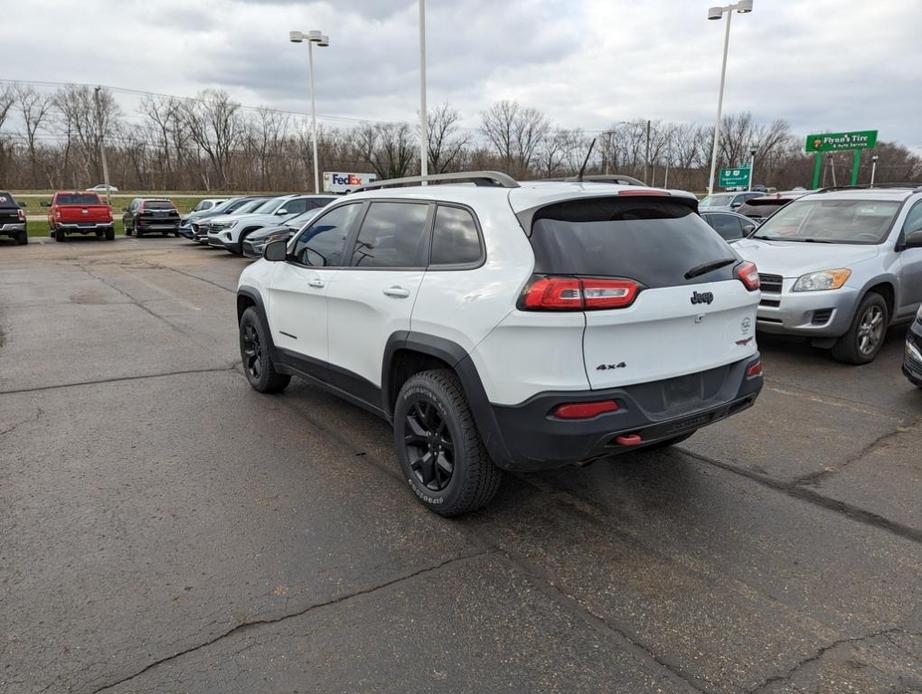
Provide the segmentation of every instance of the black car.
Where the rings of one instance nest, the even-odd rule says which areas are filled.
[[[133,234],[139,238],[146,233],[160,233],[164,236],[172,234],[178,238],[181,221],[180,215],[174,204],[169,199],[156,199],[134,198],[128,208],[123,209],[124,213],[123,219],[125,234],[129,236]]]
[[[27,222],[25,214],[22,208],[25,206],[17,203],[11,194],[7,192],[0,192],[0,237],[5,236],[14,239],[19,245],[28,244]]]
[[[734,212],[709,212],[705,210],[700,213],[702,218],[727,241],[731,243],[747,237],[756,229],[756,225],[753,221],[742,215]]]
[[[804,195],[807,191],[783,191],[765,195],[760,197],[750,198],[735,210],[740,214],[746,216],[758,225],[774,213],[792,201]]]
[[[904,360],[902,369],[907,378],[915,385],[922,388],[922,308],[920,308],[907,334]]]

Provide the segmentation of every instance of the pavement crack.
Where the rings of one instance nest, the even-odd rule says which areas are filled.
[[[883,636],[887,637],[891,634],[905,631],[898,627],[892,627],[861,636],[841,638],[819,648],[815,653],[800,660],[784,674],[776,675],[767,678],[747,691],[746,694],[755,694],[774,684],[787,681],[804,667],[821,659],[828,652],[844,644],[856,644]]]
[[[900,423],[891,431],[883,433],[867,444],[862,449],[839,464],[828,467],[796,478],[791,484],[795,486],[816,486],[827,478],[843,471],[872,452],[884,443],[896,438],[922,423],[922,418],[918,418],[907,424]]]
[[[450,558],[432,566],[423,568],[373,586],[344,595],[272,618],[250,620],[242,622],[210,639],[157,660],[139,670],[116,681],[93,690],[92,694],[98,694],[134,679],[158,666],[210,646],[235,634],[299,617],[318,609],[338,604],[354,598],[370,594],[425,574],[436,572],[449,565],[478,558],[494,552],[494,550],[481,550],[476,552]]]
[[[722,469],[798,499],[840,514],[853,520],[876,528],[914,542],[922,544],[922,529],[914,528],[845,502],[829,497],[801,484],[780,481],[767,476],[692,451],[677,445],[675,449],[695,460]]]
[[[7,395],[28,393],[74,387],[124,382],[183,375],[213,373],[235,371],[237,367],[236,361],[229,366],[198,369],[182,370],[160,373],[132,376],[115,377],[106,379],[100,379],[43,386],[39,386],[31,388],[15,389],[0,391],[0,395]]]
[[[3,436],[14,431],[20,426],[29,422],[38,421],[43,416],[44,412],[43,408],[37,407],[34,415],[23,419],[10,425],[6,428],[0,431],[0,436]]]

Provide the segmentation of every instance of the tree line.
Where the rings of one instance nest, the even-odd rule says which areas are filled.
[[[268,108],[246,108],[219,90],[204,90],[193,98],[145,95],[132,117],[125,113],[109,90],[80,85],[66,85],[51,94],[21,84],[0,88],[0,189],[82,188],[102,181],[101,147],[104,143],[112,183],[123,190],[310,191],[312,184],[311,132],[304,118]],[[500,100],[481,113],[479,128],[463,127],[460,111],[444,103],[428,113],[428,170],[433,173],[496,168],[521,179],[552,178],[574,175],[586,161],[586,173],[623,173],[654,184],[699,191],[706,189],[714,125],[639,119],[615,122],[601,132],[559,127],[538,109]],[[749,112],[724,116],[717,161],[719,166],[745,165],[755,150],[755,182],[783,189],[810,184],[814,159],[803,152],[804,136],[792,132],[785,120],[758,123]],[[382,179],[419,173],[418,128],[408,123],[370,122],[346,128],[318,128],[318,156],[321,170],[374,172]],[[862,152],[859,182],[869,180],[872,154],[878,155],[876,181],[922,181],[922,159],[899,144],[880,142],[875,150]],[[852,162],[850,151],[825,157],[823,185],[848,183]]]

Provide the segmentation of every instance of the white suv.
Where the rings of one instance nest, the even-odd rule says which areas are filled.
[[[312,195],[287,195],[270,199],[250,213],[235,215],[231,214],[214,217],[209,222],[207,234],[208,245],[225,249],[236,255],[242,255],[242,245],[248,235],[267,226],[279,226],[288,219],[312,209],[321,208],[336,198],[332,196]]]
[[[430,510],[454,516],[486,504],[495,494],[503,470],[534,470],[586,462],[625,451],[676,443],[700,428],[751,406],[762,386],[761,363],[755,340],[755,316],[759,297],[757,272],[696,214],[697,201],[691,194],[632,186],[571,182],[518,183],[500,172],[478,172],[427,177],[428,183],[468,181],[477,185],[434,185],[397,188],[420,178],[378,182],[333,204],[289,242],[267,244],[264,257],[242,272],[237,295],[241,353],[248,382],[259,392],[279,392],[295,374],[393,422],[397,455],[411,490]]]

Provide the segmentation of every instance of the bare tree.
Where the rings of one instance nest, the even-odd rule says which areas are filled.
[[[45,124],[52,107],[52,102],[50,96],[38,92],[31,87],[19,85],[14,91],[18,112],[22,122],[23,132],[29,155],[30,186],[38,186],[40,178],[38,174],[38,148],[37,144],[38,132]]]
[[[239,116],[239,104],[232,101],[226,91],[206,90],[198,95],[197,100],[184,104],[183,117],[191,139],[205,154],[222,186],[228,188],[230,180],[228,168],[231,152],[238,143],[241,135],[241,120]],[[206,176],[206,184],[210,183]]]
[[[459,124],[460,120],[460,113],[447,104],[443,104],[432,111],[428,115],[428,149],[429,171],[435,173],[443,173],[457,168],[462,158],[464,150],[468,145],[470,138],[462,132]]]
[[[515,101],[500,101],[481,114],[481,130],[490,143],[506,169],[514,175],[526,174],[533,162],[538,148],[550,129],[548,121],[540,111],[532,108],[523,108]]]
[[[416,151],[411,129],[407,124],[384,123],[374,126],[375,142],[370,162],[381,179],[397,178],[409,175],[412,165],[416,158]]]

